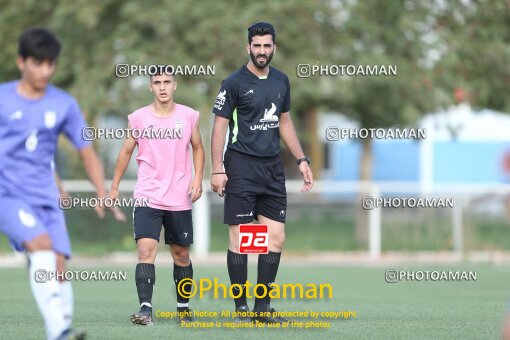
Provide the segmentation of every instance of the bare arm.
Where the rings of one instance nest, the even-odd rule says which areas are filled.
[[[70,197],[70,195],[65,189],[63,185],[62,181],[60,177],[56,171],[54,171],[55,182],[56,182],[59,192],[61,197]]]
[[[228,119],[215,115],[213,129],[211,139],[211,149],[212,169],[212,173],[220,173],[224,172],[223,163],[223,152],[225,144],[225,137],[229,121]],[[223,192],[225,188],[226,183],[228,180],[226,174],[216,174],[211,176],[211,187],[214,192],[217,192],[220,197],[223,197]]]
[[[100,198],[105,198],[106,192],[104,186],[104,174],[102,164],[91,145],[90,145],[79,150],[80,157],[84,166],[88,177],[96,189],[97,195]],[[104,217],[104,207],[99,205],[94,208],[94,209],[99,217],[102,218]]]
[[[192,197],[192,202],[194,202],[200,198],[202,194],[202,182],[204,169],[205,159],[205,152],[203,146],[198,122],[197,122],[192,132],[191,141],[193,152],[193,157],[194,169],[195,173],[190,190]]]
[[[106,191],[104,187],[104,176],[103,167],[101,162],[99,158],[91,145],[79,150],[80,155],[88,176],[90,180],[96,189],[97,195],[100,198],[106,198]],[[119,221],[125,221],[126,217],[118,207],[113,207],[109,209],[114,216],[115,219]],[[104,218],[104,207],[99,205],[94,208],[96,212],[100,218]]]
[[[128,166],[132,156],[132,154],[136,146],[136,142],[134,138],[130,135],[124,142],[122,147],[117,158],[116,164],[115,166],[113,179],[111,184],[110,195],[111,198],[118,198],[118,189],[121,179],[125,172]],[[130,128],[129,124],[128,126],[129,130]]]
[[[104,176],[103,167],[101,162],[94,150],[92,146],[90,145],[79,150],[79,153],[87,174],[90,180],[96,189],[97,195],[98,197],[103,198],[107,195],[104,186]]]
[[[279,130],[281,138],[292,154],[296,159],[296,160],[305,157],[305,156],[300,143],[298,139],[297,134],[291,119],[289,111],[281,114],[280,119],[279,126]],[[300,163],[299,168],[304,180],[304,184],[301,191],[303,192],[307,192],[311,190],[313,186],[313,175],[308,163],[304,161]]]
[[[290,151],[296,160],[304,157],[305,156],[300,143],[297,137],[297,134],[290,116],[290,112],[286,112],[281,114],[279,125],[279,129],[280,135],[283,141]]]
[[[223,152],[225,144],[225,139],[227,128],[228,128],[229,120],[225,118],[215,115],[212,134],[211,139],[211,146],[212,168],[212,172],[223,172]]]

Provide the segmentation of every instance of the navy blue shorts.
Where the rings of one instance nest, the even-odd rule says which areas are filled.
[[[287,197],[283,164],[279,156],[268,158],[255,157],[235,151],[227,149],[224,156],[224,166],[228,179],[225,190],[224,219],[224,223],[233,225],[238,224],[250,223],[260,215],[275,221],[285,223],[287,204]]]
[[[165,244],[191,245],[193,242],[192,210],[176,211],[170,211],[146,207],[135,207],[133,213],[134,235],[135,240],[142,238],[150,238],[159,241],[162,225],[165,229]]]

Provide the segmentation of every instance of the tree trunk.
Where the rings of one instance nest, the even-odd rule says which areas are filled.
[[[368,245],[368,212],[362,208],[362,197],[370,195],[370,193],[364,188],[359,191],[358,201],[356,203],[357,216],[356,225],[356,240],[360,248],[366,249]],[[362,147],[360,163],[360,173],[359,180],[363,182],[371,181],[372,177],[372,166],[373,162],[372,145],[372,140],[368,138],[360,140],[362,143]]]

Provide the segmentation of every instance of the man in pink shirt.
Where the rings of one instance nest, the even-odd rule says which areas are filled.
[[[181,280],[192,278],[193,270],[189,255],[189,247],[193,242],[192,216],[191,212],[192,204],[202,195],[202,184],[205,156],[198,124],[199,113],[191,108],[174,102],[173,95],[177,85],[174,76],[163,74],[150,77],[150,90],[154,96],[154,102],[137,110],[128,116],[129,126],[132,133],[126,140],[118,156],[109,197],[117,198],[119,183],[128,165],[135,146],[139,146],[136,158],[139,168],[134,194],[136,202],[147,203],[148,206],[135,206],[133,213],[134,235],[138,250],[138,260],[135,276],[140,306],[140,311],[130,316],[133,324],[152,325],[152,296],[155,279],[155,269],[154,265],[161,228],[165,227],[165,243],[170,245],[170,251],[174,261],[174,278],[177,296],[177,310],[179,314],[179,323],[192,321],[188,306],[189,299],[185,298],[179,294],[178,287]],[[193,163],[195,172],[193,178],[190,151],[190,143],[193,150]],[[183,291],[190,286],[184,284]]]

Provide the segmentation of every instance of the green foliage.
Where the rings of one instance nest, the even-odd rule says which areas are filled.
[[[3,43],[0,52],[0,80],[5,81],[18,76],[15,61],[18,34],[29,26],[49,27],[60,37],[64,47],[54,81],[77,97],[90,124],[96,124],[98,115],[108,113],[123,117],[152,99],[146,88],[147,79],[117,79],[113,70],[117,63],[142,64],[166,63],[171,64],[216,65],[216,75],[207,77],[183,77],[178,79],[177,101],[202,111],[203,130],[207,132],[210,120],[209,113],[222,79],[246,62],[247,27],[257,21],[270,21],[276,26],[278,50],[271,64],[290,75],[292,87],[292,113],[297,116],[296,123],[312,109],[344,113],[359,121],[364,128],[411,125],[425,113],[443,108],[454,103],[454,90],[464,89],[473,105],[510,111],[510,97],[506,95],[510,84],[510,16],[507,2],[449,2],[402,0],[388,2],[348,0],[301,2],[287,0],[278,2],[226,1],[205,2],[164,0],[136,1],[107,0],[103,1],[21,0],[7,0],[0,3],[0,39]],[[297,78],[296,66],[302,63],[316,65],[397,65],[397,76],[319,77]]]
[[[475,1],[467,5],[457,2],[449,6],[438,15],[436,30],[445,44],[446,49],[444,56],[438,63],[434,71],[440,88],[448,93],[452,93],[455,89],[460,88],[467,92],[468,100],[476,106],[489,108],[503,112],[510,112],[510,99],[508,95],[508,91],[510,84],[510,14],[510,2]]]

